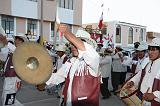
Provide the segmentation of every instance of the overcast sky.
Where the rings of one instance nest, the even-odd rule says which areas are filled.
[[[83,24],[88,23],[94,23],[99,22],[99,20],[103,9],[103,19],[105,22],[109,21],[113,21],[115,20],[129,23],[136,24],[140,25],[147,26],[147,31],[149,31],[160,32],[160,0],[83,0]],[[101,6],[102,2],[104,5],[102,10]]]

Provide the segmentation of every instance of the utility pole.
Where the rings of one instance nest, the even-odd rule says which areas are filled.
[[[40,31],[40,42],[42,46],[43,34],[43,0],[41,0],[41,18]]]

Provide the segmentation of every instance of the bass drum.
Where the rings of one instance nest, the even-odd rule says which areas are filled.
[[[127,83],[130,81],[131,77],[129,80],[128,79],[124,85],[123,85],[121,90],[120,91],[120,97],[123,102],[128,106],[139,106],[140,105],[142,101],[140,100],[136,94],[137,94],[138,88],[137,89],[134,85],[132,88],[127,88]]]

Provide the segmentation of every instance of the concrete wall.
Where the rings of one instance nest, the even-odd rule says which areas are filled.
[[[0,0],[0,14],[12,15],[11,14],[11,0]]]
[[[26,31],[26,19],[22,18],[16,18],[16,34],[19,33],[24,33],[25,35]]]
[[[22,17],[29,18],[37,19],[38,18],[37,15],[38,17],[37,10],[37,5],[38,7],[37,2],[30,1],[26,0],[11,0],[11,15],[14,16]]]

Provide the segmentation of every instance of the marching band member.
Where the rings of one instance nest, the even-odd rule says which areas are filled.
[[[67,30],[67,25],[62,24],[60,25],[59,26],[59,31],[63,33],[65,38],[72,44],[71,46],[71,50],[73,54],[77,57],[76,58],[72,58],[66,62],[66,67],[70,67],[69,68],[65,68],[66,70],[66,77],[64,91],[63,90],[64,98],[64,102],[65,106],[99,106],[99,95],[100,81],[98,68],[99,66],[99,54],[95,51],[96,43],[93,39],[90,38],[90,34],[87,32],[83,30],[78,30],[76,34],[76,36]]]
[[[108,48],[106,48],[100,56],[100,62],[99,69],[101,73],[102,79],[102,83],[100,87],[100,90],[103,97],[102,98],[102,99],[106,99],[110,97],[111,95],[111,94],[108,88],[108,82],[109,78],[111,75],[111,71],[112,57],[111,56],[112,50]]]
[[[119,89],[121,86],[125,81],[127,70],[127,66],[122,65],[123,61],[124,61],[124,57],[122,51],[123,50],[120,46],[116,46],[115,51],[115,53],[112,57],[112,66],[111,77],[113,89],[114,94],[116,95],[119,91]]]
[[[7,45],[7,41],[5,36],[0,36],[0,40],[3,44],[4,45],[6,46],[2,48],[1,49],[1,53],[0,53],[1,55],[5,53],[3,52],[7,53],[7,57],[5,61],[6,62],[4,68],[4,78],[5,76],[4,80],[2,96],[2,106],[22,106],[24,105],[20,103],[16,98],[16,94],[19,89],[20,89],[21,85],[21,81],[18,77],[15,71],[12,61],[12,56],[14,51],[17,46],[26,41],[28,41],[27,37],[23,34],[19,34],[15,36],[15,46],[9,43]],[[9,52],[4,52],[7,51]]]
[[[143,42],[140,42],[140,44],[136,50],[136,54],[138,58],[137,62],[133,62],[131,63],[136,65],[135,69],[134,71],[132,67],[132,70],[131,70],[133,74],[138,73],[136,72],[143,70],[141,69],[145,69],[144,68],[149,61],[149,57],[147,55],[147,51],[148,47],[147,43]]]
[[[160,106],[160,74],[160,38],[154,38],[150,44],[149,45],[148,49],[148,53],[150,61],[146,66],[144,69],[145,70],[140,71],[127,83],[127,87],[128,89],[134,86],[138,88],[139,92],[138,91],[138,96],[141,100],[142,98],[143,104],[141,105],[146,106]]]

